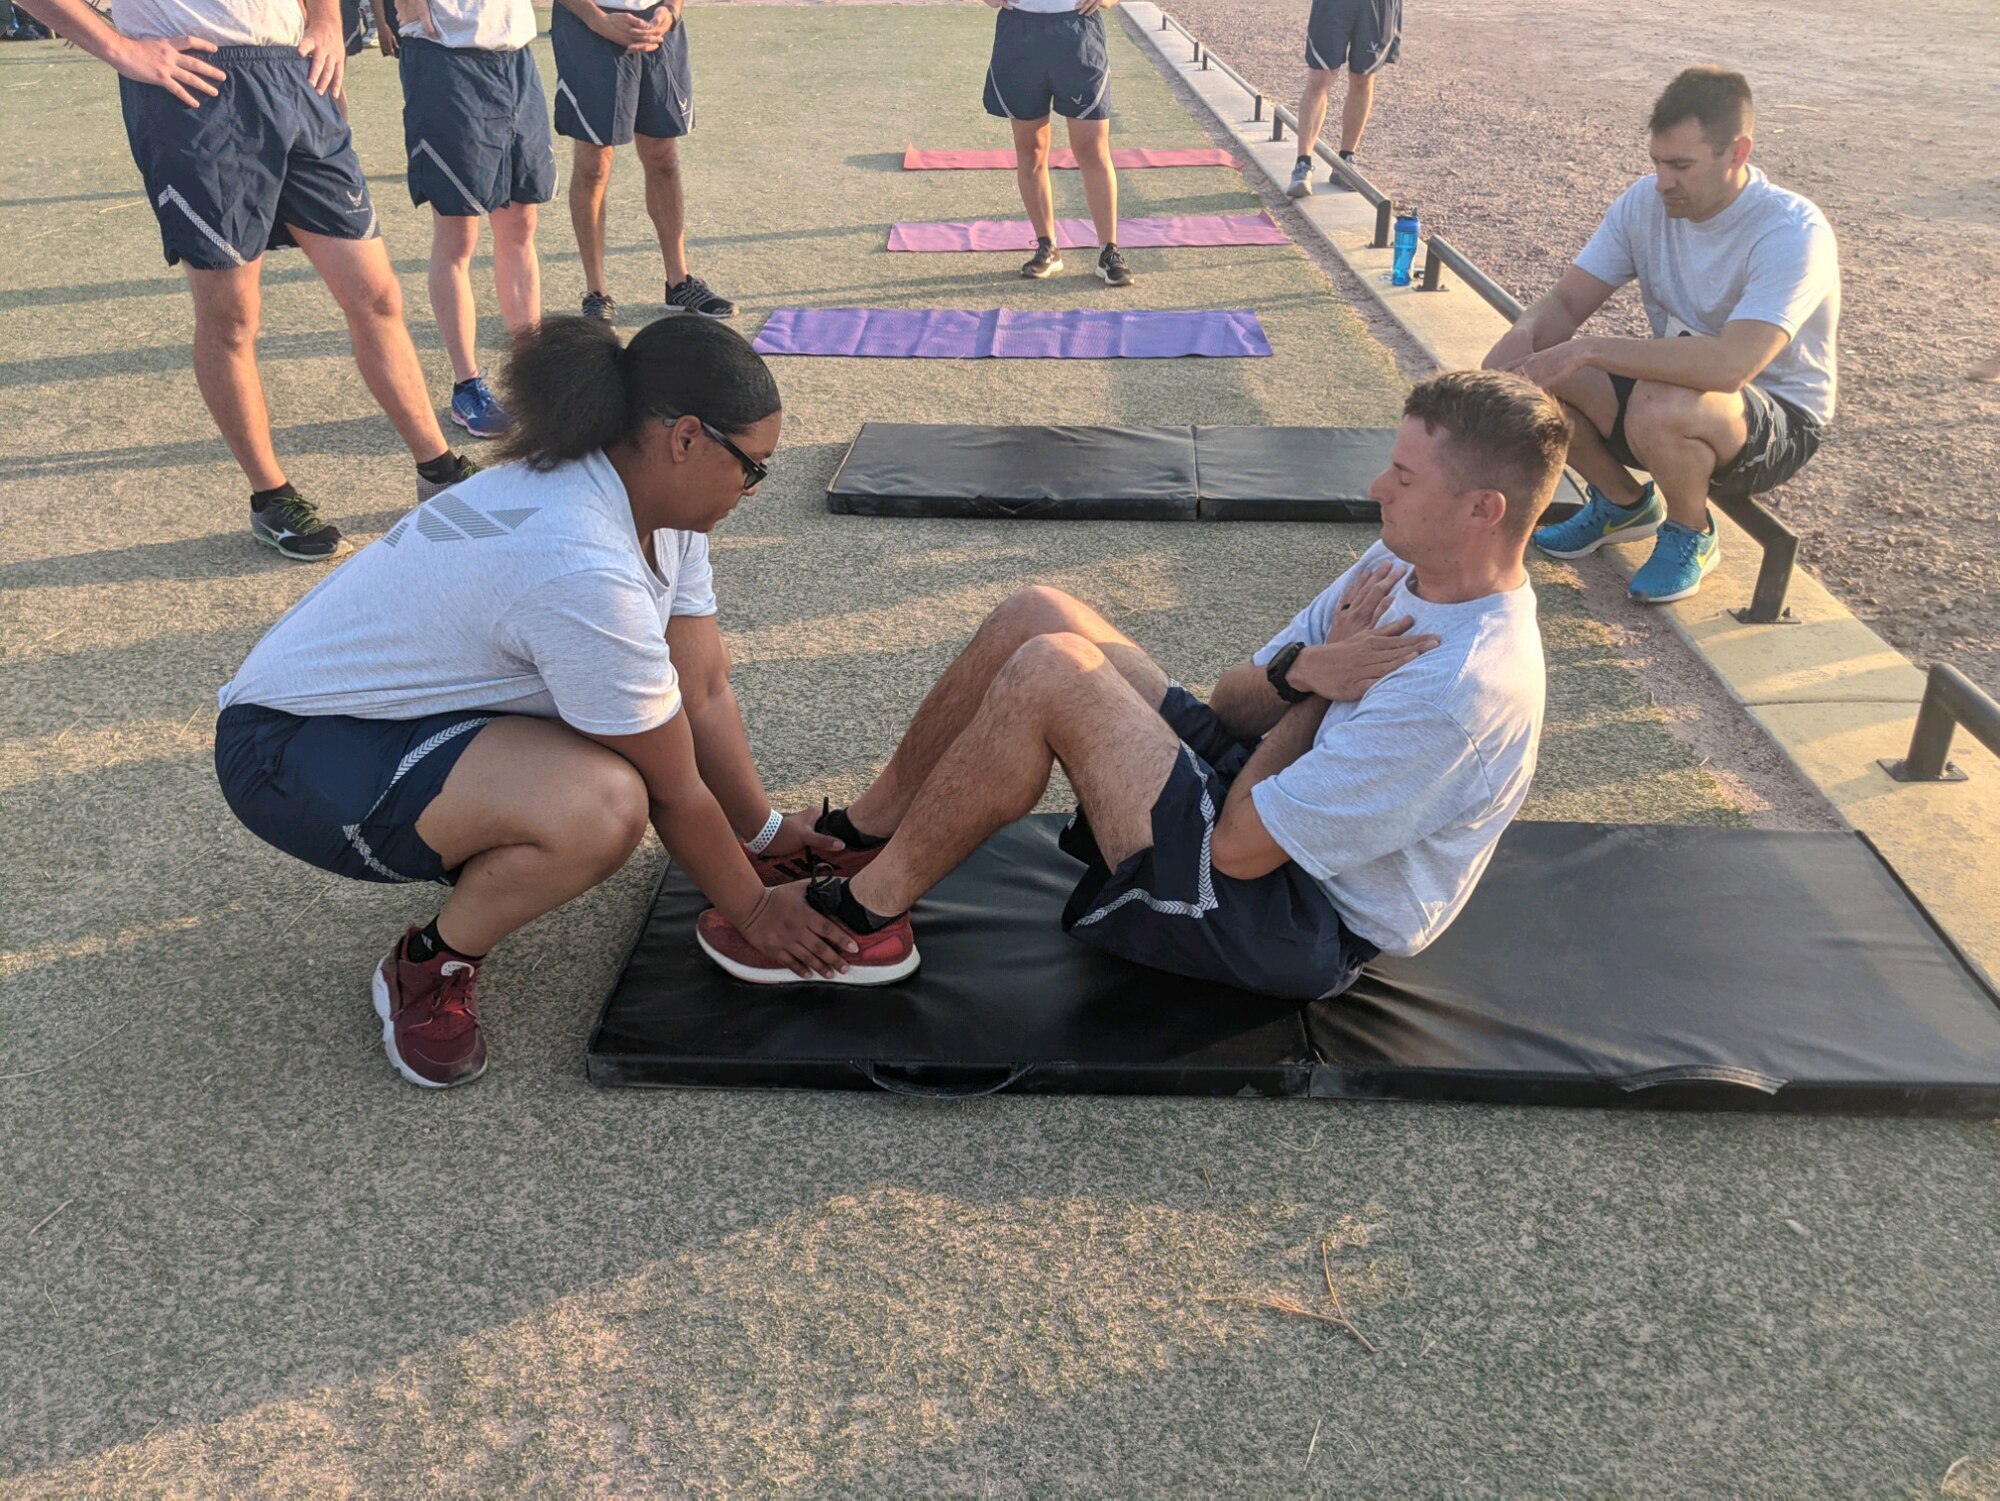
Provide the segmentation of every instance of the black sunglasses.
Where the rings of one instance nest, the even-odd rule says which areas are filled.
[[[768,478],[770,471],[768,465],[752,459],[724,434],[705,420],[697,416],[696,420],[704,433],[736,459],[743,470],[746,491],[754,489]],[[661,421],[673,425],[683,414],[663,411],[656,414]]]

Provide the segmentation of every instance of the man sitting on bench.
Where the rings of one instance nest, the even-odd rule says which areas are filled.
[[[846,842],[815,877],[806,901],[857,937],[842,983],[887,983],[918,966],[908,909],[997,830],[1034,809],[1059,761],[1081,805],[1061,844],[1087,867],[1062,917],[1077,938],[1131,961],[1278,996],[1305,1000],[1340,993],[1378,951],[1412,955],[1437,937],[1461,909],[1528,790],[1544,710],[1544,662],[1523,549],[1560,476],[1568,431],[1559,403],[1517,376],[1461,371],[1424,382],[1409,395],[1389,467],[1370,488],[1382,511],[1382,538],[1250,660],[1224,675],[1205,706],[1093,609],[1053,589],[1027,588],[999,606],[930,693],[883,773],[853,805],[823,814],[816,829]],[[760,984],[796,981],[712,909],[697,924],[701,947],[732,976]]]
[[[1749,165],[1755,118],[1749,85],[1741,75],[1712,66],[1685,69],[1658,98],[1648,124],[1655,172],[1624,191],[1555,288],[1528,308],[1486,357],[1488,368],[1513,370],[1556,394],[1569,412],[1573,433],[1568,459],[1590,483],[1588,502],[1576,516],[1536,532],[1536,546],[1556,558],[1580,558],[1609,543],[1658,537],[1652,557],[1630,577],[1629,594],[1640,603],[1664,603],[1693,595],[1720,555],[1708,498],[1745,499],[1783,484],[1811,458],[1834,411],[1840,290],[1834,234],[1818,208]],[[1577,338],[1578,330],[1619,287],[1637,279],[1652,338]],[[1637,467],[1653,475],[1643,488],[1629,470]]]

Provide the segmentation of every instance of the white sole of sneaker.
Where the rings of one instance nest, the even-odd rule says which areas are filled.
[[[332,561],[353,552],[352,545],[343,538],[335,550],[325,554],[308,554],[290,550],[280,542],[252,529],[252,534],[255,541],[272,549],[290,560],[312,563]]]
[[[1294,199],[1302,199],[1312,196],[1314,190],[1309,183],[1287,188],[1287,197]]]
[[[1651,539],[1657,535],[1661,523],[1653,522],[1632,527],[1598,539],[1583,548],[1570,551],[1557,551],[1537,543],[1537,549],[1550,557],[1567,560],[1573,560],[1591,555],[1605,546]]]
[[[720,968],[733,977],[746,983],[770,986],[818,983],[858,986],[881,986],[904,979],[918,969],[921,957],[914,947],[907,957],[894,966],[870,967],[864,971],[852,969],[827,979],[802,979],[787,968],[759,969],[733,960],[714,949],[697,930],[697,941],[703,952]]]
[[[470,423],[455,411],[451,411],[449,415],[452,422],[467,432],[469,436],[481,440],[491,440],[504,435],[504,430],[497,432],[483,432],[473,428]]]
[[[469,1083],[483,1075],[484,1066],[476,1073],[452,1086],[422,1077],[406,1064],[395,1045],[390,994],[382,967],[379,962],[372,981],[372,994],[374,1007],[382,1022],[383,1040],[386,1055],[394,1068],[409,1083],[428,1089],[443,1089]]]
[[[1100,280],[1106,281],[1107,285],[1112,285],[1110,278],[1103,267],[1097,267],[1096,273]],[[1128,286],[1132,283],[1129,280],[1121,285]]]

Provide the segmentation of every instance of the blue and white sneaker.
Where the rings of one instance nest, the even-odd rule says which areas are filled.
[[[1668,519],[1660,526],[1653,556],[1627,581],[1631,599],[1643,604],[1662,604],[1692,596],[1720,559],[1719,537],[1710,514],[1707,531],[1697,531]]]
[[[451,419],[475,438],[488,439],[502,437],[511,427],[511,418],[497,400],[482,376],[476,376],[470,380],[454,386],[450,407]]]
[[[1627,508],[1610,501],[1594,484],[1588,487],[1586,504],[1570,519],[1537,528],[1531,536],[1535,545],[1549,556],[1566,559],[1583,558],[1607,544],[1641,540],[1655,535],[1666,520],[1666,508],[1655,484],[1648,482],[1637,505]]]

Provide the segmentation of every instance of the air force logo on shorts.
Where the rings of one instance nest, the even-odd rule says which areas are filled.
[[[558,73],[554,114],[556,133],[599,146],[624,145],[637,134],[655,138],[675,138],[688,134],[694,126],[693,90],[685,21],[677,22],[654,52],[630,54],[600,36],[559,4],[554,11],[550,35]],[[659,6],[629,13],[643,20],[652,19]]]

